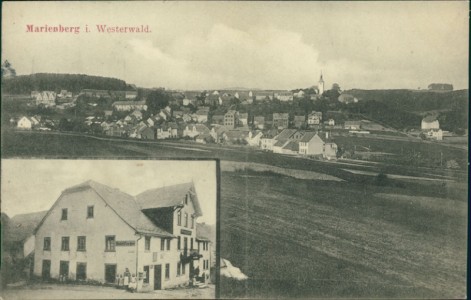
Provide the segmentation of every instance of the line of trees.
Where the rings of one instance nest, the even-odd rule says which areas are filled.
[[[5,79],[2,78],[2,89],[4,93],[11,94],[29,94],[34,90],[40,91],[47,90],[59,92],[62,90],[66,90],[77,93],[84,89],[115,90],[132,90],[133,88],[124,81],[114,78],[76,74],[53,74],[40,73],[36,74],[16,76],[15,78]]]

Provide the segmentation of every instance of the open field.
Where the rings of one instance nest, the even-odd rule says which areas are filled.
[[[467,213],[466,192],[456,199],[424,197],[417,191],[329,181],[299,180],[281,176],[255,176],[245,177],[240,174],[222,173],[221,229],[222,253],[251,278],[247,284],[235,289],[244,296],[253,297],[341,297],[464,298],[466,282],[466,217]],[[221,295],[235,287],[230,284],[223,285]],[[227,296],[240,296],[236,292]]]

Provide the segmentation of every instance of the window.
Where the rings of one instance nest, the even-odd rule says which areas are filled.
[[[193,215],[191,217],[191,228],[194,229],[194,219],[195,219]]]
[[[115,236],[105,236],[105,251],[112,252],[116,251],[115,250]]]
[[[185,205],[188,205],[188,201],[189,195],[187,194],[185,198]]]
[[[87,276],[86,275],[87,264],[85,263],[77,263],[76,274],[76,279],[79,280],[86,280]]]
[[[62,209],[61,220],[67,220],[68,218],[68,209],[66,208],[64,208]]]
[[[171,240],[170,239],[166,239],[167,243],[167,250],[170,250],[170,244]]]
[[[177,276],[180,276],[181,272],[181,263],[179,262],[177,262]]]
[[[170,264],[166,264],[165,267],[165,279],[169,279],[170,277]]]
[[[178,244],[177,247],[179,251],[181,248],[181,238],[179,235],[177,239],[178,239],[177,242],[178,240]]]
[[[187,237],[184,237],[184,249],[186,250],[188,247],[188,242]]]
[[[181,211],[178,211],[177,218],[177,225],[181,226]]]
[[[149,266],[144,266],[144,274],[143,283],[149,283]]]
[[[193,249],[193,238],[191,238],[190,241],[190,249]]]
[[[94,218],[94,206],[88,206],[87,209],[87,218]]]
[[[43,250],[47,250],[50,251],[51,249],[51,238],[49,237],[44,237],[44,241]]]
[[[185,265],[184,263],[182,266],[181,264],[181,268],[183,269],[181,269],[182,275],[185,275],[186,272]]]
[[[185,213],[185,223],[184,227],[188,227],[188,215],[189,214]]]
[[[77,251],[86,251],[86,237],[84,236],[78,236],[77,239]]]
[[[161,251],[164,251],[165,249],[165,239],[161,238]]]
[[[151,237],[145,237],[145,249],[146,251],[150,251],[150,249]]]
[[[61,248],[62,251],[69,251],[69,237],[62,237],[62,241]]]

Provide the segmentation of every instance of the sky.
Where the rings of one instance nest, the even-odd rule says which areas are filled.
[[[116,188],[133,196],[150,189],[193,181],[200,204],[202,208],[203,216],[198,218],[197,222],[211,224],[216,224],[217,183],[216,174],[216,161],[188,161],[158,160],[61,160],[27,159],[4,159],[1,165],[1,197],[1,210],[10,217],[20,214],[49,210],[58,198],[63,190],[86,181],[91,180]]]
[[[340,1],[266,2],[198,1],[166,2],[4,2],[2,21],[2,59],[8,59],[19,75],[43,72],[48,73],[74,73],[114,77],[142,87],[164,87],[168,89],[218,89],[234,87],[269,89],[283,89],[306,88],[317,84],[321,71],[328,89],[336,82],[343,89],[427,88],[430,83],[452,83],[456,89],[468,88],[469,1],[393,1],[344,2]],[[120,26],[149,26],[149,33],[98,33],[95,25]],[[40,26],[80,26],[80,33],[26,32],[27,25]],[[84,31],[86,24],[91,32]]]

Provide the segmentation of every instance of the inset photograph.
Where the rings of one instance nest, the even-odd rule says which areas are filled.
[[[216,266],[217,182],[217,161],[155,160],[32,160],[13,159],[2,161],[2,280],[3,290],[2,295],[5,299],[152,298],[215,298]]]

